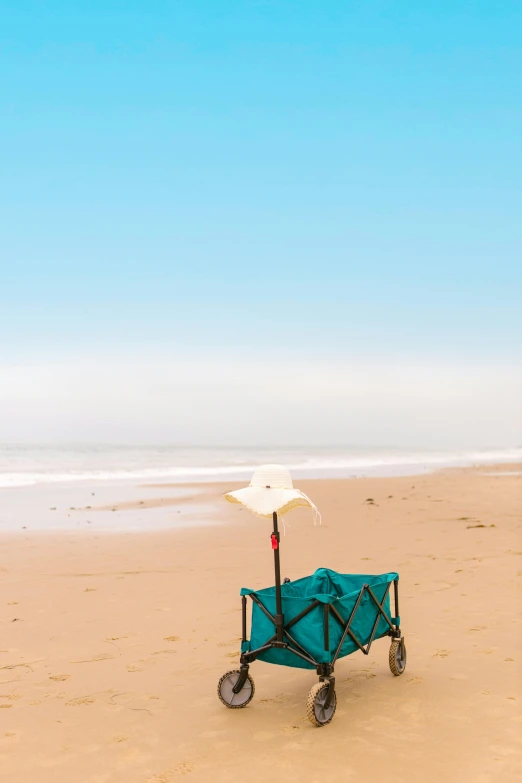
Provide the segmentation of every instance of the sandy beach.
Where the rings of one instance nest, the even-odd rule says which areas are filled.
[[[193,781],[295,781],[311,783],[359,780],[416,783],[513,783],[522,779],[522,651],[522,487],[520,464],[444,471],[411,477],[300,481],[297,485],[313,498],[322,512],[322,525],[314,527],[311,513],[301,509],[291,512],[281,546],[282,574],[295,580],[322,566],[343,572],[380,573],[397,569],[401,578],[401,617],[408,650],[408,667],[401,677],[392,677],[388,667],[388,639],[377,640],[367,658],[359,652],[337,662],[338,705],[332,724],[316,729],[305,718],[306,695],[317,679],[315,673],[256,662],[250,669],[257,687],[253,702],[244,710],[226,710],[216,698],[219,676],[237,665],[240,633],[240,587],[260,588],[273,584],[270,524],[220,500],[221,493],[240,483],[205,486],[206,514],[215,524],[142,532],[97,532],[97,514],[138,514],[151,505],[151,513],[176,514],[194,495],[169,501],[169,486],[162,487],[151,501],[145,489],[121,498],[89,508],[92,527],[70,532],[18,531],[0,536],[1,629],[0,652],[0,778],[11,783],[168,783],[184,776]]]

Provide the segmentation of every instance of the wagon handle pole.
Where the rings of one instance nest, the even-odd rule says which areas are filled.
[[[281,585],[280,560],[279,551],[280,534],[278,528],[277,512],[273,512],[273,532],[271,536],[272,544],[274,555],[275,579],[276,599],[276,613],[275,617],[276,625],[276,634],[278,642],[283,642],[283,617],[282,608]]]

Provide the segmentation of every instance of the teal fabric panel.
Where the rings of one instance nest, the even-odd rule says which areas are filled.
[[[324,650],[324,639],[323,620],[325,603],[333,605],[346,623],[364,584],[368,584],[378,600],[382,600],[388,584],[399,576],[394,572],[382,575],[341,574],[321,567],[313,575],[282,585],[282,599],[285,624],[300,613],[315,600],[322,602],[289,629],[291,636],[319,663],[331,663],[343,632],[341,625],[331,613],[329,620],[329,650]],[[364,646],[368,641],[378,614],[377,606],[366,591],[357,610],[351,629]],[[254,650],[264,645],[275,633],[274,625],[259,607],[253,601],[251,633],[249,649]],[[314,669],[314,665],[307,662],[287,650],[273,648],[260,654],[259,659],[267,662],[299,668]],[[254,593],[270,614],[276,615],[275,586],[256,591],[241,590],[242,594]],[[341,649],[340,657],[350,654],[359,648],[348,635]],[[374,639],[387,635],[389,627],[381,616]],[[390,617],[389,595],[383,608]]]

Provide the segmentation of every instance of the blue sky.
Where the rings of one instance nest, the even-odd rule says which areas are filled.
[[[441,366],[508,367],[507,373],[520,362],[522,321],[522,98],[522,8],[518,2],[308,2],[245,0],[8,2],[0,0],[0,207],[2,218],[0,301],[0,359],[6,368],[14,364],[151,356],[172,363],[185,356],[297,357],[311,365],[327,360],[336,374],[355,359]]]

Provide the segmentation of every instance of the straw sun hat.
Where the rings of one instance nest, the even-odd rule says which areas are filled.
[[[317,507],[304,493],[294,487],[288,469],[280,465],[262,465],[255,471],[249,486],[238,490],[226,493],[224,496],[229,502],[242,504],[251,511],[262,517],[271,517],[274,512],[283,514],[295,507],[301,506],[310,507],[319,515]]]

